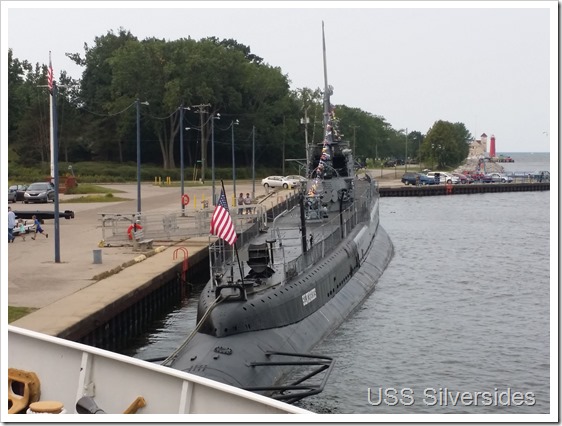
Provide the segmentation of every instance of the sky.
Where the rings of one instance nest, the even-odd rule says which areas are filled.
[[[323,87],[322,40],[322,21],[325,27],[329,84],[334,87],[331,103],[355,107],[384,118],[393,128],[426,133],[436,121],[462,122],[477,139],[483,133],[496,136],[496,152],[557,152],[558,128],[558,1],[502,2],[368,2],[211,2],[2,2],[2,52],[5,58],[9,47],[17,59],[43,64],[48,64],[50,50],[56,79],[61,69],[79,79],[83,70],[66,57],[65,53],[84,53],[84,44],[94,46],[94,38],[124,28],[140,39],[152,37],[169,40],[190,37],[197,40],[212,36],[222,39],[234,39],[247,46],[271,66],[279,67],[289,78],[292,89]],[[2,68],[3,86],[6,73]]]

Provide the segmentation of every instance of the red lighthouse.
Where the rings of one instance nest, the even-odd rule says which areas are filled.
[[[495,140],[495,136],[493,134],[490,139],[490,145],[489,154],[491,158],[495,158],[496,156]]]

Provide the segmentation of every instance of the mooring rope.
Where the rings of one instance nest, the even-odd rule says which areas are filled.
[[[192,332],[180,346],[169,356],[160,364],[165,366],[172,362],[177,356],[182,349],[186,347],[191,340],[199,330],[204,322],[210,314],[213,309],[221,302],[227,299],[222,296],[220,293],[219,295],[205,313],[197,324],[195,328]]]

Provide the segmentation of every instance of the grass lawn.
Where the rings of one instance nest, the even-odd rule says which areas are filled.
[[[8,323],[10,323],[26,315],[35,311],[37,309],[33,308],[19,307],[8,306]]]

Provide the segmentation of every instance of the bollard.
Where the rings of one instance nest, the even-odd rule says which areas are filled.
[[[102,250],[100,249],[94,249],[93,252],[93,263],[96,264],[102,264]]]

